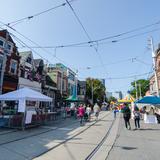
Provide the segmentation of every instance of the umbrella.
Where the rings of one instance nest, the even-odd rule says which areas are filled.
[[[148,104],[154,104],[155,105],[160,104],[160,98],[156,96],[146,96],[141,99],[136,101],[135,103],[139,103]]]

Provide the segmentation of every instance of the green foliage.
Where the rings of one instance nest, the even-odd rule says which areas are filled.
[[[96,102],[97,100],[101,102],[104,100],[105,91],[106,89],[105,87],[100,80],[96,79],[87,78],[86,83],[86,95],[88,99],[92,99],[92,88],[93,90],[93,101]]]
[[[112,102],[116,102],[117,100],[115,97],[111,96],[108,100],[109,104],[112,100]]]
[[[145,94],[149,89],[149,80],[141,79],[140,79],[136,81],[137,85],[137,88],[138,96],[140,96],[140,89],[141,91],[141,95],[142,97],[146,95]],[[130,91],[130,93],[134,98],[136,98],[136,92],[135,81],[130,83],[132,84],[130,85],[134,88]]]

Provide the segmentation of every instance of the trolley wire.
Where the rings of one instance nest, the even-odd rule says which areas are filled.
[[[7,25],[1,21],[0,22],[0,23],[5,25],[5,26],[9,28],[24,38],[38,47],[46,53],[50,55],[53,55],[53,59],[54,58],[58,60],[68,66],[69,66],[75,70],[78,70],[72,66],[71,65],[67,63],[63,60],[58,57],[57,56],[57,55],[50,52],[44,48],[42,48],[39,44],[35,42],[31,39],[21,33],[14,28],[8,25]],[[41,57],[42,59],[42,57],[39,53],[34,50],[28,45],[15,35],[13,33],[9,33],[11,34],[15,37],[17,37],[15,38],[19,40],[19,42],[20,42],[25,46],[30,49],[35,53]],[[49,62],[46,58],[43,57],[43,59],[44,59]],[[50,61],[51,65],[53,62]]]
[[[64,2],[64,3],[58,5],[50,8],[42,11],[29,16],[18,19],[14,21],[9,22],[6,24],[5,25],[14,26],[25,21],[26,20],[30,20],[36,17],[46,13],[49,12],[50,12],[54,10],[62,7],[66,5],[67,3]],[[73,2],[77,0],[70,0],[69,2],[71,2],[69,3]],[[2,25],[3,27],[4,25],[4,24]]]
[[[68,0],[66,0],[67,3],[69,7],[73,13],[81,27],[86,35],[90,42],[92,42],[92,40],[86,29],[80,19],[76,13],[74,9]],[[96,47],[94,44],[93,47],[98,56],[101,63],[104,68],[104,69],[106,73],[106,67],[105,67],[101,56],[99,52],[98,51],[98,42],[96,42],[97,48]]]

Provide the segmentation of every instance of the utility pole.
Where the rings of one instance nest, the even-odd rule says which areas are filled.
[[[63,70],[61,68],[62,73],[61,71],[61,97],[63,93]]]
[[[154,50],[153,39],[151,36],[150,39],[149,39],[152,53],[153,65],[154,70],[155,82],[157,95],[159,98],[159,90],[158,79],[157,72],[156,59],[155,51]]]
[[[76,91],[75,95],[77,100],[78,98],[78,70],[76,70],[75,83],[76,83],[75,86],[75,91],[76,89],[75,93]]]
[[[138,99],[138,94],[137,85],[136,76],[135,78],[135,83],[136,95],[136,99]]]
[[[138,87],[139,85],[139,91],[140,95],[139,98],[142,98],[141,91],[141,84],[139,82]]]
[[[93,79],[91,79],[91,91],[92,103],[93,105],[93,91],[94,93],[93,84]]]

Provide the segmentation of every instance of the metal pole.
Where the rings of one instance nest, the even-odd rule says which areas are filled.
[[[61,95],[62,97],[63,89],[63,72],[62,70],[61,77]]]
[[[94,92],[93,87],[93,79],[91,79],[91,89],[92,101],[92,105],[93,103],[93,90]]]
[[[142,98],[141,91],[141,84],[138,84],[139,88],[139,92],[140,94],[139,98]]]
[[[76,94],[75,92],[76,96],[76,99],[78,99],[77,95],[78,96],[77,90],[78,88],[78,69],[76,72],[76,78],[75,76],[76,80],[75,78],[76,82],[75,80],[76,84],[76,89],[75,87],[76,90]]]
[[[156,89],[157,95],[159,98],[159,90],[158,79],[157,72],[156,59],[155,51],[154,50],[153,39],[154,38],[150,37],[150,41],[151,45],[150,43],[151,47],[152,55],[153,63],[154,71],[155,79]]]
[[[137,82],[135,77],[135,83],[136,95],[136,99],[138,99],[138,95],[137,88]]]

